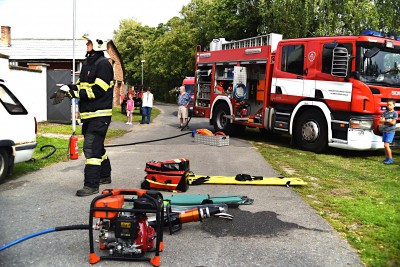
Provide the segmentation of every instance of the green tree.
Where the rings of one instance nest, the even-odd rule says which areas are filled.
[[[378,23],[378,19],[379,15],[376,8],[375,4],[370,0],[348,0],[343,3],[342,11],[340,9],[341,15],[342,30],[336,31],[335,34],[342,35],[356,35],[360,34],[362,30],[369,29],[375,29],[379,30]]]
[[[400,35],[400,1],[398,0],[376,0],[373,2],[375,2],[377,10],[378,15],[377,18],[379,22],[379,29],[388,32],[396,33],[396,34]]]
[[[196,39],[201,47],[208,47],[209,44],[213,39],[223,37],[229,40],[234,40],[246,38],[258,35],[263,32],[260,22],[263,19],[261,11],[263,1],[253,0],[226,0],[222,1],[218,0],[193,0],[181,10],[181,14],[183,15],[185,24],[189,24],[194,31],[193,37]]]
[[[174,17],[166,24],[160,24],[156,30],[157,34],[145,41],[144,46],[144,57],[146,60],[145,72],[149,80],[149,84],[160,99],[167,99],[169,90],[181,84],[184,76],[194,76],[194,61],[196,44],[192,35],[192,30],[189,25],[184,23],[179,17]]]
[[[284,0],[280,1],[269,1],[265,3],[266,7],[264,14],[263,21],[267,30],[267,33],[274,32],[283,34],[284,38],[294,38],[311,36],[315,34],[314,27],[316,16],[315,14],[316,4],[315,0],[304,0],[300,1],[296,0]]]
[[[218,34],[215,29],[218,27],[217,22],[215,19],[216,14],[214,6],[214,0],[192,0],[190,3],[182,8],[181,13],[183,17],[184,24],[188,25],[191,29],[193,33],[193,37],[196,44],[202,47],[206,47],[212,39],[217,38]]]
[[[141,84],[141,62],[144,49],[144,41],[150,37],[154,35],[155,29],[147,26],[142,26],[142,24],[138,22],[134,19],[121,20],[120,25],[118,30],[114,32],[114,41],[123,60],[125,68],[125,76],[124,78],[130,85]]]

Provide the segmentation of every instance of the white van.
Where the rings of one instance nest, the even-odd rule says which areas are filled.
[[[13,171],[14,164],[30,160],[32,158],[34,150],[37,145],[36,139],[37,127],[36,118],[30,115],[25,108],[11,91],[6,87],[4,80],[0,79],[0,158],[0,182]]]

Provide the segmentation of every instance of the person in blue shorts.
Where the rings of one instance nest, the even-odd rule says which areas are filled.
[[[395,135],[396,123],[398,116],[397,112],[394,109],[396,101],[392,99],[388,99],[390,100],[387,100],[387,110],[382,114],[379,122],[384,125],[383,126],[382,131],[383,132],[382,136],[382,140],[384,143],[385,153],[386,159],[381,163],[386,164],[393,164],[392,152],[390,146],[390,145],[393,141],[394,135]]]

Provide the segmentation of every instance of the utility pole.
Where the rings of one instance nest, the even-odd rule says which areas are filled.
[[[75,41],[76,21],[76,0],[74,0],[73,3],[73,59],[72,66],[73,64],[72,75],[72,83],[75,84],[75,66],[76,62],[75,57]],[[75,134],[76,128],[76,99],[74,98],[72,100],[71,98],[72,105],[71,106],[72,128],[73,134]]]
[[[142,76],[141,74],[142,78],[141,76],[142,80],[141,78],[141,84],[143,88],[143,75],[144,77],[143,72],[143,66],[144,62],[146,62],[143,58],[141,61],[141,68]]]

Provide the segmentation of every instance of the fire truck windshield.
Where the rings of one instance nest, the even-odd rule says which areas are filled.
[[[183,85],[185,86],[185,90],[189,95],[193,95],[194,93],[194,85],[185,84],[187,85]]]
[[[373,46],[369,44],[364,46],[359,47],[359,62],[360,80],[368,84],[378,84],[391,87],[400,87],[400,50],[391,48],[386,48],[381,45],[377,44]]]

